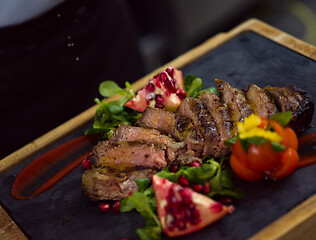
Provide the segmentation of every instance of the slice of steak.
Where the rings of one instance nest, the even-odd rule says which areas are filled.
[[[183,141],[184,139],[184,132],[190,123],[188,120],[180,116],[168,111],[161,109],[149,107],[148,106],[142,115],[139,119],[136,124],[141,127],[146,128],[155,129],[163,133],[164,134],[172,136],[175,140],[179,141]]]
[[[248,88],[246,91],[246,98],[250,105],[253,110],[253,112],[259,116],[263,117],[268,119],[276,113],[278,112],[276,105],[272,102],[270,98],[265,91],[256,85],[252,84],[249,84]]]
[[[186,98],[178,108],[177,113],[182,116],[191,120],[193,125],[192,131],[191,129],[191,134],[187,134],[191,138],[186,138],[185,142],[186,141],[188,145],[188,149],[190,150],[190,144],[195,143],[194,147],[196,147],[195,151],[197,154],[197,156],[201,156],[208,155],[217,156],[219,155],[219,151],[218,147],[220,139],[214,120],[210,114],[207,108],[202,101],[196,98]],[[191,142],[187,142],[190,140],[196,140]]]
[[[97,167],[108,167],[114,169],[129,169],[137,167],[152,168],[161,169],[167,165],[167,160],[165,154],[165,150],[154,146],[145,144],[128,142],[124,143],[112,144],[108,141],[100,141],[93,149],[93,154],[95,161]]]
[[[218,98],[215,94],[206,91],[199,96],[199,98],[207,108],[214,121],[219,134],[220,138],[218,142],[218,153],[216,157],[225,156],[227,155],[230,150],[230,147],[225,145],[224,142],[232,137],[231,134],[232,126],[232,122],[230,118],[229,113],[227,106],[223,105],[220,101],[219,96]]]
[[[119,142],[136,142],[145,143],[149,145],[153,144],[154,146],[168,147],[168,146],[176,148],[183,145],[183,143],[176,142],[174,139],[168,136],[163,134],[159,131],[155,129],[146,128],[126,125],[120,125],[115,131],[113,135],[110,140],[112,143]]]
[[[157,172],[152,169],[136,169],[131,171],[125,172],[117,171],[113,171],[107,168],[92,168],[85,171],[82,176],[82,190],[84,194],[90,199],[94,201],[105,200],[120,200],[127,197],[130,193],[138,190],[135,179],[145,178],[149,178]]]
[[[217,79],[216,80],[217,86],[220,98],[223,103],[227,104],[228,107],[230,111],[232,121],[233,121],[234,125],[233,126],[232,133],[233,137],[237,132],[236,124],[240,121],[243,121],[244,118],[248,116],[252,113],[252,110],[250,105],[247,101],[242,91],[238,89],[233,87],[228,83],[224,81]]]
[[[122,142],[137,142],[149,145],[153,145],[162,149],[166,150],[166,158],[169,165],[177,164],[178,160],[177,159],[180,154],[182,155],[184,150],[186,147],[184,142],[177,142],[172,138],[168,136],[163,134],[157,130],[153,129],[132,126],[126,125],[120,125],[116,130],[110,140],[111,143],[114,144]],[[191,161],[188,158],[187,161]]]
[[[295,86],[273,87],[268,86],[264,88],[264,89],[273,100],[276,105],[281,112],[290,111],[293,113],[291,121],[289,125],[298,134],[306,130],[311,122],[313,117],[314,111],[314,104],[308,96],[307,96],[305,91]]]

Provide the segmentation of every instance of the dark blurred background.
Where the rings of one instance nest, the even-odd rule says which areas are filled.
[[[1,0],[0,5],[0,110],[2,114],[0,122],[0,131],[2,135],[0,149],[0,159],[78,114],[94,104],[93,99],[98,96],[98,86],[100,82],[110,79],[123,86],[125,81],[132,82],[151,71],[218,33],[227,31],[253,16],[316,46],[316,1],[312,0],[228,0],[224,1],[206,0],[162,0],[156,1],[136,0],[31,0],[26,2],[19,0]]]

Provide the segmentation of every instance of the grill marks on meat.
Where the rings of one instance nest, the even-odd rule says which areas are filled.
[[[185,142],[177,142],[172,138],[168,136],[163,134],[157,130],[153,129],[124,125],[120,125],[110,140],[114,144],[120,144],[125,142],[134,143],[140,143],[164,150],[165,152],[165,158],[168,165],[176,165],[180,164],[185,165],[194,161],[202,161],[191,154],[188,153]]]
[[[217,151],[210,155],[216,156],[214,157],[226,156],[231,148],[224,144],[224,141],[229,139],[233,136],[231,134],[232,126],[233,126],[229,115],[229,111],[227,107],[221,103],[219,98],[214,94],[206,91],[199,96],[199,98],[208,110],[213,119],[219,135],[219,138],[217,144]]]
[[[260,116],[268,119],[276,113],[278,112],[278,110],[276,106],[271,100],[265,91],[256,85],[250,83],[246,92],[246,98],[250,105],[254,113]]]
[[[152,169],[135,169],[128,172],[114,171],[108,168],[92,168],[83,172],[82,181],[82,190],[84,194],[90,199],[94,201],[103,200],[119,200],[127,197],[129,193],[133,192],[138,190],[135,179],[151,177],[151,175],[156,173],[156,171]]]
[[[116,144],[110,144],[110,141],[102,141],[95,146],[93,150],[93,154],[95,159],[95,163],[97,167],[107,167],[113,169],[130,169],[135,167],[154,168],[161,169],[167,165],[167,160],[165,157],[165,152],[163,149],[155,147],[154,145],[150,145],[138,143],[124,142]]]
[[[250,105],[247,101],[242,91],[238,89],[233,87],[228,83],[218,79],[215,79],[216,82],[220,98],[223,103],[227,105],[229,109],[231,114],[231,118],[234,124],[234,126],[232,130],[232,135],[235,135],[237,131],[236,128],[236,123],[239,121],[243,121],[244,118],[248,116],[252,113],[252,110]]]
[[[193,125],[193,129],[197,132],[195,133],[198,137],[197,139],[193,138],[187,138],[185,142],[192,143],[187,145],[197,154],[195,155],[200,156],[209,155],[218,156],[218,145],[220,138],[219,134],[216,127],[215,122],[213,118],[209,112],[207,108],[201,100],[194,98],[186,98],[183,102],[178,109],[177,113],[182,116],[191,120]],[[195,139],[194,143],[191,139]]]
[[[290,127],[298,133],[305,131],[308,127],[312,120],[313,115],[314,111],[314,104],[307,95],[305,91],[297,87],[293,86],[277,87],[272,87],[268,86],[264,88],[264,89],[273,100],[276,105],[281,112],[289,111],[289,110],[293,112],[292,118],[290,123]]]
[[[162,109],[147,107],[135,126],[122,125],[117,128],[110,140],[100,142],[93,149],[95,161],[94,167],[84,172],[82,179],[82,190],[92,200],[119,200],[127,197],[129,193],[138,190],[134,179],[149,177],[164,167],[181,164],[186,165],[194,161],[201,162],[201,156],[208,155],[218,157],[227,155],[230,149],[223,142],[237,134],[236,123],[248,116],[253,112],[265,118],[269,118],[278,111],[282,112],[290,110],[294,113],[290,126],[297,132],[304,131],[312,120],[314,105],[303,90],[292,86],[281,87],[267,87],[263,90],[256,85],[250,84],[245,93],[220,80],[216,79],[219,97],[209,92],[204,92],[197,98],[186,98],[180,106],[176,114]]]
[[[146,109],[135,125],[145,128],[155,129],[159,131],[164,134],[168,135],[172,137],[178,141],[184,141],[185,131],[188,127],[190,123],[187,119],[166,110],[157,108],[147,107]]]

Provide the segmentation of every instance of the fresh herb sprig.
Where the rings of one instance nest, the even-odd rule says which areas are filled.
[[[173,182],[178,182],[178,178],[182,175],[186,176],[189,182],[193,184],[201,184],[208,182],[210,186],[210,192],[206,196],[211,197],[224,196],[236,199],[241,198],[243,194],[241,190],[234,187],[231,178],[231,171],[223,165],[224,158],[218,162],[212,158],[209,159],[206,157],[201,167],[190,167],[182,166],[176,173],[170,172],[168,168],[165,168],[156,174],[158,177],[165,178]],[[139,192],[132,192],[134,193],[120,202],[120,212],[127,212],[136,209],[146,220],[146,227],[137,229],[137,233],[141,240],[157,239],[161,239],[162,229],[158,218],[157,211],[156,201],[153,189],[148,178],[135,180],[138,186]]]
[[[101,100],[95,97],[96,104],[98,104],[96,112],[94,118],[94,122],[92,127],[86,130],[85,134],[102,134],[106,139],[111,137],[114,131],[120,124],[124,124],[131,125],[135,123],[140,116],[140,113],[128,108],[124,105],[135,96],[130,83],[128,82],[125,83],[126,87],[125,89],[120,88],[115,82],[109,80],[102,82],[99,86],[99,94],[105,98]],[[116,93],[122,96],[120,99],[109,102],[106,102],[106,99],[115,95]]]

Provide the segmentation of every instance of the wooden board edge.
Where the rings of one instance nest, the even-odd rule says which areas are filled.
[[[260,231],[248,240],[267,240],[265,239],[274,240],[287,240],[308,239],[315,239],[316,235],[315,229],[316,219],[316,193],[306,200],[278,219]],[[315,238],[311,238],[312,235]]]
[[[0,239],[5,240],[27,240],[27,238],[24,234],[6,212],[0,204]]]
[[[252,31],[258,34],[279,44],[294,51],[315,61],[316,61],[316,47],[301,40],[276,28],[269,25],[259,20],[255,19],[250,19],[247,23],[247,29]]]

